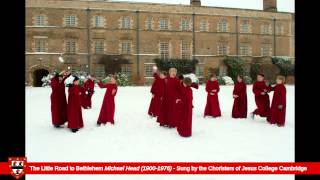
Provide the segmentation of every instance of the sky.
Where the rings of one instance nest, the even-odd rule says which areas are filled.
[[[207,6],[225,7],[238,8],[253,9],[262,10],[263,6],[263,0],[201,0],[202,5]],[[285,12],[294,12],[295,10],[295,5],[294,0],[277,0],[278,11]],[[158,3],[179,4],[190,4],[190,0],[112,0],[114,1],[118,1],[139,2],[148,2]]]

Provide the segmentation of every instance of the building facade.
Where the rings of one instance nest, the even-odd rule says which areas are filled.
[[[221,74],[227,72],[222,60],[226,56],[241,56],[249,65],[254,57],[284,56],[294,59],[294,13],[277,12],[276,0],[264,0],[264,10],[255,10],[211,7],[201,6],[200,0],[191,0],[189,5],[175,5],[151,3],[139,3],[117,2],[102,0],[26,0],[26,68],[26,83],[30,85],[37,85],[44,74],[59,69],[67,68],[73,71],[86,71],[97,76],[104,76],[104,68],[99,62],[100,55],[120,55],[129,60],[130,64],[124,64],[120,70],[130,76],[132,83],[139,85],[147,84],[152,81],[152,69],[155,58],[199,59],[196,72],[198,76],[205,76],[209,68],[219,68]],[[64,62],[59,61],[60,56],[64,58]]]

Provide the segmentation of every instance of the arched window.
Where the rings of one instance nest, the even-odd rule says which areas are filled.
[[[227,20],[223,19],[224,20],[220,20],[218,24],[218,32],[227,32],[228,30],[228,24]]]

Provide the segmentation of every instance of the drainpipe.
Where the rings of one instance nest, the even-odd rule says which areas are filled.
[[[193,58],[191,59],[195,59],[196,52],[195,39],[195,13],[193,13],[192,16],[192,25],[193,23],[192,32],[192,45],[193,49],[192,50]]]
[[[274,41],[273,39],[274,43],[272,44],[274,44],[273,51],[273,55],[276,56],[276,18],[274,18],[273,21],[273,29]]]
[[[91,12],[90,14],[91,10],[88,8],[86,9],[87,15],[87,66],[88,70],[87,68],[87,73],[91,74],[91,44],[90,29],[91,27],[90,26]]]
[[[236,16],[236,53],[238,59],[239,57],[239,33],[238,26],[239,16]]]
[[[140,38],[139,19],[140,21],[139,17],[139,13],[140,13],[137,9],[136,14],[136,42],[137,40],[136,45],[136,49],[137,53],[136,51],[137,54],[136,58],[137,62],[137,74],[139,81],[140,79]]]

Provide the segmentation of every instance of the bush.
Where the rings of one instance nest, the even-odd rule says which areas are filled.
[[[262,65],[258,63],[253,63],[250,68],[250,72],[251,80],[256,80],[256,78],[257,74],[261,73],[262,69]]]
[[[49,75],[45,76],[41,79],[42,83],[42,87],[45,87],[50,86],[51,80],[54,76],[54,74],[47,74]]]
[[[278,66],[280,70],[280,74],[286,77],[286,76],[291,75],[295,74],[294,73],[294,65],[290,59],[281,58],[277,57],[273,57],[275,58],[272,58],[272,63]]]
[[[127,75],[123,73],[119,73],[121,72],[117,73],[116,74],[117,80],[117,84],[120,86],[128,86],[129,84],[129,79]]]
[[[221,76],[217,76],[217,78],[220,86],[221,85],[226,85],[224,80]]]
[[[244,62],[241,58],[231,57],[227,57],[223,60],[224,64],[228,67],[228,76],[230,76],[233,80],[237,80],[236,79],[239,74],[242,75],[244,72]]]
[[[252,84],[252,82],[253,82],[251,77],[249,76],[244,76],[244,80],[246,84]]]
[[[156,64],[156,65],[160,71],[167,71],[171,68],[175,68],[177,69],[179,74],[185,74],[194,73],[195,71],[196,65],[198,64],[198,60],[194,59],[193,60],[179,59],[170,59],[166,60],[157,58],[153,60]]]

